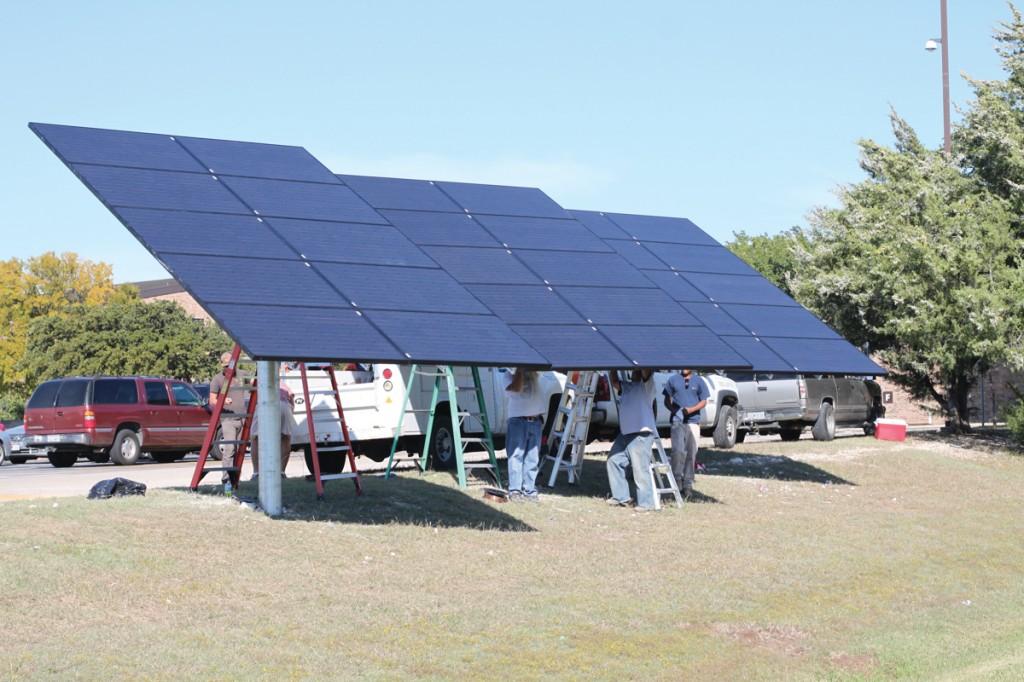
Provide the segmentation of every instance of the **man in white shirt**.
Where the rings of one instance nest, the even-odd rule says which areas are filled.
[[[652,369],[638,369],[631,372],[629,381],[620,381],[617,372],[609,372],[613,390],[620,393],[618,410],[620,431],[614,442],[606,465],[611,493],[608,503],[614,506],[628,506],[631,500],[629,486],[626,476],[626,469],[631,467],[636,493],[636,510],[641,511],[651,511],[655,509],[653,489],[650,476],[651,453],[657,430],[653,407],[656,392]]]
[[[541,389],[541,375],[533,370],[518,368],[512,371],[503,371],[501,375],[508,403],[508,424],[506,434],[506,450],[508,467],[509,497],[511,501],[537,501],[539,497],[536,487],[536,479],[539,468],[539,451],[544,418],[547,411],[547,397]]]

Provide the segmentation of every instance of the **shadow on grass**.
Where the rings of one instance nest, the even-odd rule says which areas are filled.
[[[353,482],[346,480],[325,482],[325,500],[317,501],[313,482],[299,478],[290,478],[282,482],[282,500],[285,512],[281,517],[286,520],[324,521],[365,525],[394,524],[520,532],[533,532],[534,528],[500,509],[497,504],[482,500],[482,487],[471,487],[466,491],[433,482],[415,473],[408,473],[389,479],[374,475],[362,476],[363,494],[357,497]],[[255,500],[258,494],[256,482],[243,482],[239,491],[240,498]],[[199,488],[200,495],[222,495],[221,486],[205,485]]]
[[[555,486],[550,488],[546,486],[549,480],[551,463],[547,463],[538,476],[537,485],[543,495],[570,497],[587,497],[603,499],[609,497],[610,491],[608,481],[606,463],[607,459],[604,455],[596,457],[590,455],[584,458],[581,474],[577,483],[569,485],[565,473],[559,474]],[[719,500],[711,496],[703,494],[695,490],[689,501],[691,503],[709,503],[720,504]],[[670,495],[665,495],[662,500],[663,504],[672,504]],[[631,491],[635,494],[631,477],[630,479]]]
[[[957,433],[951,433],[947,431],[919,431],[908,434],[913,440],[932,443],[939,443],[959,448],[983,451],[988,453],[1020,455],[1024,454],[1024,448],[1014,442],[1011,432],[1005,427],[979,427],[969,432]]]
[[[857,485],[852,482],[837,476],[817,467],[779,455],[770,455],[734,450],[725,452],[700,450],[697,457],[698,465],[703,465],[703,469],[698,473],[704,475],[772,479],[786,481],[802,481],[843,485]]]

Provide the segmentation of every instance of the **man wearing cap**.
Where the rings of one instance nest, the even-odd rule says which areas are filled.
[[[225,352],[221,356],[222,371],[211,379],[209,400],[211,405],[215,405],[219,399],[222,393],[227,393],[224,404],[223,412],[231,416],[221,418],[221,439],[225,441],[237,441],[242,428],[244,416],[246,409],[246,393],[241,387],[241,378],[237,370],[232,386],[228,390],[226,373],[231,363],[231,352]],[[231,442],[219,446],[224,466],[230,466],[236,452],[237,444]],[[222,483],[230,480],[230,472],[224,471],[222,477]]]
[[[703,380],[692,373],[692,369],[684,368],[681,374],[677,373],[672,375],[663,387],[664,403],[670,414],[672,453],[672,469],[683,497],[687,499],[691,499],[694,482],[694,476],[700,429],[700,414],[707,402],[708,392]]]

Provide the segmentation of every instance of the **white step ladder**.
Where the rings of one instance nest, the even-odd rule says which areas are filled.
[[[552,466],[547,485],[554,488],[559,472],[566,471],[568,484],[576,484],[581,476],[583,459],[599,375],[598,371],[580,371],[574,382],[567,381],[552,426],[549,438],[549,446],[553,438],[557,440],[556,455],[546,454],[542,466],[551,461]]]
[[[650,469],[651,484],[654,492],[654,499],[655,509],[661,510],[661,496],[672,493],[678,507],[682,508],[684,502],[675,477],[672,470],[670,460],[663,446],[661,436],[655,432],[654,443],[654,455],[651,460]]]

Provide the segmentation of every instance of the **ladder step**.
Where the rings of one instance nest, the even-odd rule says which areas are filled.
[[[474,469],[495,469],[490,463],[464,463],[463,467],[467,470]]]
[[[481,437],[466,437],[462,438],[462,443],[485,443],[489,444],[491,440]]]
[[[317,395],[329,395],[334,396],[334,390],[312,390],[308,392],[310,396]]]
[[[318,453],[331,452],[345,452],[351,449],[346,444],[341,446],[322,447],[318,446],[317,449]]]
[[[240,467],[228,466],[222,466],[220,467],[207,467],[202,470],[204,475],[210,472],[222,471],[231,472],[236,472],[240,471]]]
[[[325,481],[347,479],[358,478],[360,474],[348,472],[350,473],[329,474],[321,476],[321,481]]]
[[[467,391],[474,391],[474,393],[477,389],[476,386],[456,386],[456,390]]]
[[[211,445],[233,445],[250,444],[251,440],[216,440],[211,443]]]

